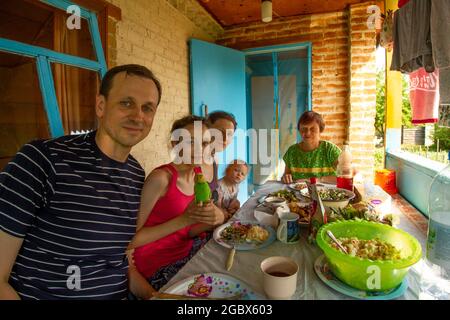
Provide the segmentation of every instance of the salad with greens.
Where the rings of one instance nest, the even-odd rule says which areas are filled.
[[[377,260],[397,260],[401,259],[401,251],[391,244],[385,241],[381,240],[377,238],[370,240],[365,240],[359,239],[355,237],[346,238],[346,237],[337,238],[343,246],[347,251],[350,256],[357,257],[364,259]],[[340,251],[340,250],[337,244],[333,242],[330,242],[330,245],[335,249]]]
[[[298,200],[298,199],[293,191],[285,190],[279,190],[275,192],[269,194],[269,196],[272,196],[284,198],[287,202],[297,202]]]
[[[327,188],[323,188],[325,189],[318,189],[318,193],[321,199],[325,201],[337,201],[344,200],[349,198],[348,194],[344,191],[342,190]]]
[[[376,211],[373,207],[366,203],[362,202],[355,204],[350,204],[343,208],[327,208],[327,217],[329,222],[337,221],[342,220],[364,220],[386,224],[391,226],[395,226],[398,222],[398,217],[392,214],[381,215],[380,213]]]

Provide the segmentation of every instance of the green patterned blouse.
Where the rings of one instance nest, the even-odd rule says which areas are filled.
[[[341,152],[340,148],[328,141],[320,141],[318,149],[306,152],[301,150],[299,144],[295,144],[289,147],[283,158],[286,168],[290,169],[292,176],[294,180],[313,177],[332,176],[336,176],[335,164]]]

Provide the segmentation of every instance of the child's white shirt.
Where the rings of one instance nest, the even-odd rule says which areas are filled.
[[[233,200],[237,199],[237,196],[239,192],[239,184],[235,184],[233,189],[235,190],[231,191],[230,191],[223,178],[219,180],[218,181],[218,185],[219,199],[222,199],[222,207],[225,208],[229,208],[230,205]]]

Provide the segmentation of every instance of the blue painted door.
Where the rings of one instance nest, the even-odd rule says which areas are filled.
[[[248,162],[248,149],[246,135],[247,127],[246,85],[245,68],[245,54],[242,52],[203,41],[192,39],[190,43],[191,106],[193,114],[205,116],[204,106],[207,105],[209,113],[218,110],[222,110],[233,114],[236,118],[238,126],[233,142],[223,153],[218,154],[219,160],[219,177],[223,176],[225,170],[226,164],[235,159],[241,159]],[[243,181],[240,186],[239,200],[243,203],[248,197],[248,181]]]

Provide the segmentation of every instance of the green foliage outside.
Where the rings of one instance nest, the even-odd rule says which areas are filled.
[[[382,139],[380,144],[376,149],[374,157],[375,157],[375,169],[382,169],[384,164],[384,149],[382,146],[384,145],[385,125],[385,111],[386,99],[385,76],[385,70],[379,70],[377,74],[376,83],[377,94],[376,99],[376,108],[375,129],[377,138]],[[446,163],[447,153],[446,151],[450,150],[450,128],[446,127],[441,127],[436,124],[431,136],[434,144],[429,147],[421,146],[402,146],[402,149],[434,160]],[[409,84],[406,76],[402,76],[402,125],[407,128],[411,128],[414,127],[411,122],[412,117],[411,106],[409,98]]]
[[[374,167],[375,170],[384,169],[384,155],[385,157],[384,147],[377,147],[376,149],[375,147],[375,152],[374,156],[375,160]]]
[[[437,150],[438,146],[438,139],[439,141],[439,150],[450,150],[450,128],[448,127],[442,127],[435,124],[433,138],[434,143],[432,147],[433,150]]]

